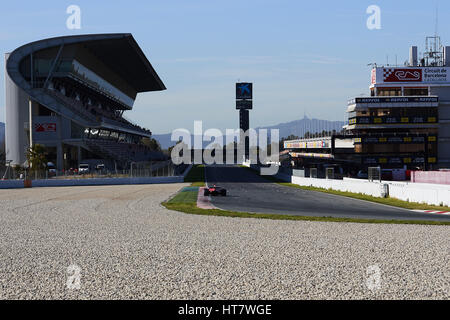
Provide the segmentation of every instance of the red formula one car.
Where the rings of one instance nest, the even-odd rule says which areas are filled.
[[[210,196],[208,195],[216,196],[220,195],[222,196],[226,196],[227,192],[227,191],[225,188],[214,185],[213,187],[208,187],[204,189],[204,196]]]

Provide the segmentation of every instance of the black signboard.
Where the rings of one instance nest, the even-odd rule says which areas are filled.
[[[437,116],[421,117],[404,117],[380,116],[378,117],[354,117],[349,119],[349,125],[358,124],[425,124],[430,123],[428,124],[433,124],[437,123]]]
[[[362,144],[360,143],[367,144],[400,144],[421,143],[425,143],[426,137],[424,136],[416,136],[400,135],[398,136],[392,136],[370,137],[362,137],[355,140],[355,144]],[[429,143],[436,143],[436,136],[429,136],[428,139]]]
[[[252,83],[236,83],[236,99],[238,100],[242,99],[251,100],[252,98]]]
[[[422,97],[378,97],[356,98],[348,101],[348,104],[351,105],[359,103],[405,103],[416,102],[423,103],[438,102],[438,97],[430,97],[424,96]]]
[[[252,100],[236,100],[236,109],[252,109]]]
[[[390,164],[402,164],[403,162],[401,158],[395,157],[391,157],[393,158],[389,158],[388,160]]]
[[[404,141],[405,140],[401,137],[389,137],[386,142],[386,139],[379,139],[379,142],[384,143],[384,142],[397,144],[398,143],[403,143]],[[404,142],[408,142],[408,140],[407,140]]]
[[[412,163],[417,164],[421,164],[425,163],[425,158],[423,157],[414,157],[406,156],[404,157],[363,157],[363,163],[367,165],[384,164],[410,164]]]
[[[379,139],[376,137],[366,137],[368,138],[364,138],[364,143],[378,143]]]

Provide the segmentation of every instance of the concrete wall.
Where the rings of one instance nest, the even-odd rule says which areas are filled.
[[[280,179],[302,186],[308,186],[320,188],[329,189],[340,191],[347,192],[359,193],[376,197],[385,197],[388,192],[388,188],[385,183],[375,182],[371,182],[364,180],[354,179],[350,179],[344,178],[344,180],[325,179],[311,178],[300,177],[294,176],[287,176],[284,174],[279,174],[276,176]]]
[[[423,203],[431,205],[438,205],[450,206],[450,185],[425,184],[421,183],[409,183],[393,182],[389,184],[389,195],[390,197],[406,201],[413,202]]]
[[[6,69],[7,60],[10,54],[5,54],[5,116],[6,114],[5,123],[6,160],[12,160],[11,165],[22,165],[26,160],[26,152],[29,142],[25,126],[29,121],[29,96],[11,80]]]
[[[386,183],[374,182],[370,182],[367,180],[344,178],[344,180],[325,179],[304,177],[296,176],[280,171],[274,176],[284,181],[302,186],[307,186],[342,191],[347,192],[360,193],[376,197],[384,197],[388,195],[388,187]],[[260,168],[256,165],[245,163],[243,164],[259,172]]]
[[[305,177],[306,175],[306,174],[305,170],[299,169],[293,169],[284,167],[280,167],[279,170],[279,172],[284,174],[301,177]],[[309,169],[308,171],[308,177],[309,175]]]
[[[23,188],[24,186],[24,181],[22,180],[7,180],[3,181],[0,181],[0,189],[6,189]]]
[[[412,171],[411,174],[411,182],[419,183],[438,184],[445,184],[450,185],[450,171]]]
[[[34,180],[32,182],[32,187],[50,187],[73,186],[83,186],[106,185],[121,185],[144,184],[176,183],[180,183],[184,182],[184,176],[174,176],[172,177],[148,177],[126,178],[103,178],[81,179],[56,179]],[[24,180],[8,180],[6,181],[0,181],[0,189],[20,188],[24,187]]]
[[[170,183],[184,182],[184,178],[181,176],[175,176],[173,177],[147,177],[125,178],[114,178],[72,179],[58,179],[36,180],[32,180],[32,187],[45,187],[68,186],[81,186],[104,185],[120,185],[143,184]]]

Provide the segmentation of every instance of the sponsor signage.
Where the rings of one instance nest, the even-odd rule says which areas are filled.
[[[372,69],[371,74],[371,84],[375,84],[376,82],[376,69],[374,69],[376,68]]]
[[[56,132],[56,123],[37,123],[34,125],[35,131],[36,132]]]
[[[386,136],[382,137],[367,137],[355,138],[355,144],[394,144],[423,143],[427,140],[425,136],[391,136],[387,137]],[[436,142],[436,136],[428,136],[428,142]]]
[[[368,165],[379,164],[421,164],[425,163],[425,158],[423,157],[364,157],[363,159],[363,163]],[[428,162],[434,162],[435,157],[430,157],[429,159],[428,157]]]
[[[253,84],[244,82],[242,83],[236,83],[236,109],[252,109]]]
[[[236,100],[236,109],[252,109],[252,101],[250,100]]]
[[[370,104],[371,103],[424,103],[437,102],[439,101],[438,97],[429,97],[423,96],[425,97],[393,97],[389,98],[383,97],[358,98],[353,99],[348,102],[349,105],[360,103]]]
[[[410,67],[396,68],[378,67],[372,70],[371,77],[371,84],[384,83],[422,83],[426,84],[441,83],[445,83],[450,82],[450,67]]]
[[[295,158],[300,157],[320,158],[331,158],[335,157],[331,154],[327,154],[313,153],[290,153],[290,156]]]
[[[330,146],[330,142],[328,141],[322,140],[319,140],[315,141],[311,141],[291,142],[285,142],[284,144],[284,148],[295,148],[299,149],[316,148],[329,148]]]
[[[423,81],[422,74],[422,70],[421,68],[417,69],[407,68],[383,68],[383,82],[421,82]]]
[[[437,117],[393,117],[387,116],[389,117],[383,116],[385,117],[357,117],[349,119],[349,125],[353,125],[358,124],[362,125],[371,124],[432,124],[437,123]]]
[[[252,98],[252,83],[236,83],[236,99],[247,99],[251,100]]]

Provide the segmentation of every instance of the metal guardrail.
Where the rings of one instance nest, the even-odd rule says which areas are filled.
[[[368,170],[368,180],[372,182],[374,181],[378,181],[381,182],[381,168],[379,167],[369,167]]]

